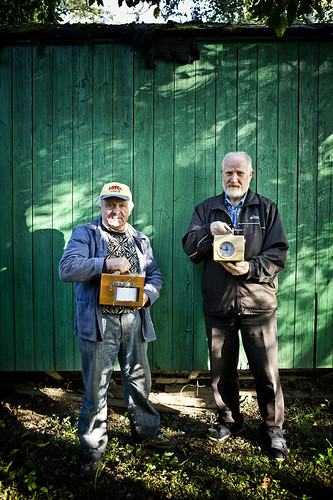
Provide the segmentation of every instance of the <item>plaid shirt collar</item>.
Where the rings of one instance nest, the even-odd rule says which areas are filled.
[[[233,227],[236,229],[238,220],[238,218],[240,211],[244,204],[247,196],[247,192],[246,192],[241,200],[235,205],[231,204],[229,196],[225,193],[225,204],[227,208],[229,214],[232,220]]]

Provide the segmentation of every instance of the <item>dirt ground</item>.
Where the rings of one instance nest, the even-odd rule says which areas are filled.
[[[64,373],[47,373],[43,372],[13,373],[0,372],[0,386],[1,408],[0,421],[10,414],[28,429],[39,428],[44,417],[55,415],[62,417],[78,415],[81,407],[83,396],[83,387],[80,374],[76,372]],[[155,408],[163,415],[169,416],[183,414],[212,414],[212,419],[215,413],[215,408],[207,372],[181,372],[179,373],[153,373],[153,385],[150,399]],[[333,370],[319,370],[311,371],[281,372],[281,382],[283,387],[286,405],[332,399],[333,391]],[[242,372],[240,378],[240,394],[241,406],[246,408],[248,414],[258,415],[257,399],[253,380],[249,372]],[[115,373],[109,387],[109,398],[108,405],[111,418],[115,418],[126,411],[123,398],[119,374]]]

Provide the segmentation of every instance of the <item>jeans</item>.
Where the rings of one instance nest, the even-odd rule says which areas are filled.
[[[99,462],[104,455],[108,439],[107,430],[107,391],[117,356],[120,364],[124,399],[126,404],[130,426],[132,442],[141,442],[155,436],[159,432],[160,420],[158,412],[153,408],[148,399],[151,388],[151,377],[147,354],[148,345],[142,337],[140,312],[137,310],[123,315],[115,315],[109,314],[103,315],[103,342],[90,341],[80,338],[79,345],[82,361],[82,374],[85,391],[84,399],[78,425],[78,433],[81,444],[80,449],[80,458],[82,463]]]
[[[264,422],[260,428],[271,435],[282,430],[284,419],[284,402],[277,365],[278,355],[278,347],[276,317],[274,312],[257,315],[230,315],[219,317],[205,316],[205,320],[210,354],[212,386],[215,402],[217,406],[219,423],[226,424],[242,421],[239,402],[239,380],[237,368],[239,353],[239,341],[238,332],[240,329],[243,345],[255,383],[260,412]]]

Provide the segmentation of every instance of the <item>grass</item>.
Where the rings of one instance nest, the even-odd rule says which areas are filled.
[[[110,412],[110,439],[99,477],[89,483],[81,478],[77,461],[78,441],[76,434],[77,415],[73,413],[64,416],[58,414],[48,415],[41,413],[32,424],[26,409],[2,403],[0,418],[0,499],[132,499],[138,500],[179,499],[203,500],[218,499],[281,499],[324,500],[333,498],[332,491],[333,448],[332,415],[333,403],[327,400],[310,403],[298,403],[288,407],[286,411],[286,426],[288,430],[288,445],[290,449],[287,460],[282,463],[271,460],[259,439],[258,430],[259,419],[250,408],[245,414],[246,427],[243,434],[212,446],[207,444],[206,432],[212,421],[211,413],[198,417],[162,415],[162,427],[178,438],[178,448],[168,452],[158,452],[142,446],[134,446],[129,443],[128,421],[126,415],[120,415]],[[268,488],[262,485],[264,476],[268,476]]]

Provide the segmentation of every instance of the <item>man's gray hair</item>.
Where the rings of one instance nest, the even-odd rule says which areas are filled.
[[[245,159],[246,160],[249,172],[250,172],[253,170],[252,165],[252,160],[250,156],[245,152],[239,151],[235,152],[230,152],[225,155],[222,161],[222,170],[224,170],[225,164],[227,160],[234,156],[242,155]]]
[[[100,199],[100,197],[97,202],[97,206],[100,207],[102,207],[104,200],[107,200],[107,198]],[[126,200],[129,202],[129,206],[130,212],[131,212],[134,206],[134,204],[131,198],[130,200]],[[124,201],[126,201],[125,199]]]

